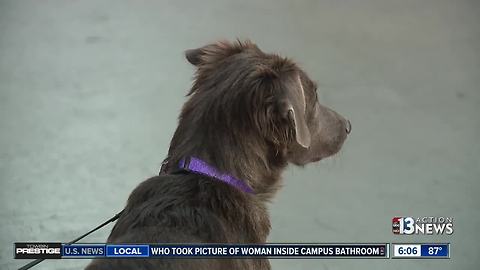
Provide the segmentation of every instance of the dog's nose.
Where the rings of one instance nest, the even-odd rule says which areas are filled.
[[[348,120],[346,120],[345,126],[345,130],[347,134],[350,134],[352,129],[352,126],[350,121]]]

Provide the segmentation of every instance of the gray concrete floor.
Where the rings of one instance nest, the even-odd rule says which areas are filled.
[[[455,0],[355,1],[89,1],[6,1],[0,1],[0,269],[14,269],[25,262],[12,259],[12,243],[16,241],[69,241],[121,209],[129,193],[142,180],[157,173],[176,125],[176,118],[191,83],[193,68],[183,59],[183,51],[219,39],[250,38],[266,51],[278,52],[296,59],[319,84],[322,101],[349,117],[353,124],[353,132],[340,155],[304,169],[290,167],[285,176],[285,186],[271,206],[273,228],[269,242],[452,242],[452,260],[272,260],[273,269],[478,269],[480,249],[478,242],[480,175],[480,2]],[[391,233],[391,218],[396,215],[407,216],[441,215],[455,217],[455,233],[450,236],[396,236]],[[44,262],[35,269],[78,269],[87,264],[88,260],[58,260]],[[87,238],[85,242],[104,242],[111,226]]]

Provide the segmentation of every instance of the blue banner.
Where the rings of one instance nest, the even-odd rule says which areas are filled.
[[[106,245],[106,257],[120,257],[124,258],[139,257],[149,257],[150,251],[149,253],[150,249],[149,245],[132,245],[134,244],[129,245],[125,244],[126,245]]]
[[[124,258],[147,257],[154,257],[159,258],[163,257],[174,258],[184,257],[193,258],[202,258],[225,257],[240,258],[244,257],[253,258],[293,258],[297,257],[310,258],[335,257],[340,258],[388,258],[388,244],[71,244],[73,245],[62,244],[62,258]]]
[[[374,244],[283,244],[203,244],[197,243],[187,244],[173,243],[151,244],[79,244],[23,242],[14,244],[14,255],[16,259],[32,259],[89,258],[206,258],[215,258],[219,257],[226,258],[390,258],[390,245],[393,258],[417,259],[426,258],[450,258],[450,243],[434,243],[424,244],[418,243],[390,244],[386,243]]]
[[[101,257],[105,256],[106,252],[105,251],[105,244],[74,244],[70,245],[66,244],[62,244],[62,258],[69,257],[74,257],[72,258],[81,257],[88,257],[92,258],[97,257]]]
[[[449,255],[449,245],[447,244],[422,244],[421,247],[421,256],[424,257],[448,257]]]

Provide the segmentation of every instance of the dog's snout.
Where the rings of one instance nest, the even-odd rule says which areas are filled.
[[[352,126],[350,121],[349,120],[345,120],[345,130],[347,134],[350,134],[352,130]]]
[[[352,129],[352,125],[351,122],[341,115],[333,110],[327,107],[320,105],[317,107],[321,109],[319,111],[318,109],[319,115],[323,115],[327,116],[328,121],[334,120],[333,121],[338,129],[334,129],[338,132],[345,132],[347,135],[351,133]]]

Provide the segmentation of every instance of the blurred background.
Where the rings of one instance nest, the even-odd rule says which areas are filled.
[[[191,84],[194,68],[185,61],[183,51],[220,39],[251,38],[266,52],[276,52],[294,59],[318,82],[321,101],[350,119],[354,130],[338,156],[301,169],[291,166],[284,176],[284,187],[270,206],[273,228],[268,242],[452,242],[452,259],[445,260],[270,260],[274,269],[478,269],[480,249],[478,233],[480,212],[480,2],[457,0],[401,0],[256,1],[122,1],[0,0],[0,269],[14,269],[29,261],[12,259],[13,241],[70,241],[120,211],[132,189],[147,177],[157,174],[176,126],[176,119]],[[395,216],[453,216],[455,233],[448,236],[398,236],[391,233],[391,219]],[[90,260],[50,260],[33,269],[81,269]],[[111,230],[110,226],[88,237],[82,242],[104,242]]]

